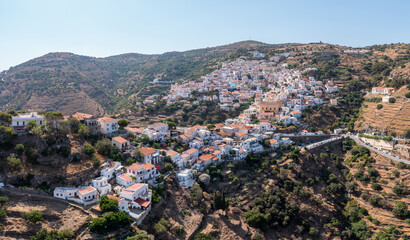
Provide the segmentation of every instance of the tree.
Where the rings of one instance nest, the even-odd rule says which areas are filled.
[[[166,163],[165,166],[166,171],[168,172],[173,170],[174,169],[172,164],[170,163]]]
[[[151,240],[151,238],[147,235],[144,233],[140,232],[135,235],[130,237],[125,238],[127,239],[125,240]]]
[[[382,104],[378,104],[377,107],[378,111],[379,110],[383,108],[383,105]]]
[[[407,92],[405,95],[406,98],[410,98],[410,92]]]
[[[0,148],[5,147],[10,147],[12,139],[18,134],[12,129],[13,128],[3,126],[0,126]]]
[[[17,155],[21,156],[23,154],[24,150],[24,145],[22,144],[17,144],[15,148]]]
[[[199,233],[195,236],[195,240],[214,240],[214,239],[211,235],[203,233]]]
[[[404,136],[407,138],[410,138],[410,129],[406,129],[404,132]]]
[[[100,232],[104,230],[106,226],[107,222],[107,219],[104,217],[99,217],[97,218],[90,218],[88,221],[88,226],[90,230],[90,231],[95,232]]]
[[[118,126],[119,124],[120,129],[124,129],[128,124],[128,121],[124,119],[122,119],[118,121]]]
[[[90,134],[91,131],[90,131],[89,127],[86,126],[82,124],[79,127],[78,134],[83,138],[87,138]]]
[[[29,240],[55,240],[65,240],[72,239],[74,235],[72,231],[65,229],[64,229],[60,231],[52,230],[49,232],[47,229],[43,228],[41,230],[34,235],[32,236],[30,236]]]
[[[43,130],[41,126],[36,126],[32,128],[30,132],[30,134],[31,134],[37,137],[37,138],[41,138],[43,135]]]
[[[98,153],[108,156],[111,154],[112,144],[110,143],[112,142],[107,139],[102,139],[104,140],[99,140],[96,144],[96,148]]]
[[[91,145],[87,143],[86,142],[83,146],[84,150],[84,153],[88,154],[86,155],[91,155],[95,153],[95,148]]]
[[[30,131],[31,130],[35,127],[37,126],[37,124],[35,120],[32,120],[28,121],[28,122],[25,128],[26,129]]]
[[[395,217],[400,218],[405,218],[409,216],[408,206],[404,203],[403,202],[397,201],[394,206],[392,212]]]
[[[118,211],[118,204],[117,200],[108,198],[106,195],[105,195],[100,198],[99,203],[100,207],[103,212],[114,212]]]
[[[78,132],[81,122],[76,118],[73,117],[68,120],[68,121],[70,128],[73,133],[78,133]]]
[[[390,97],[389,100],[390,103],[395,103],[396,102],[396,98],[392,97]]]
[[[21,161],[19,158],[8,157],[7,160],[7,164],[8,164],[11,171],[17,171],[21,169],[22,168]]]
[[[366,240],[370,238],[370,235],[371,233],[367,226],[365,221],[361,220],[359,222],[353,223],[352,224],[351,229],[354,235],[359,239]]]

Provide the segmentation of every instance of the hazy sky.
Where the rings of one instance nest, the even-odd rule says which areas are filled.
[[[49,52],[66,51],[78,54],[101,57],[129,52],[148,53],[162,53],[168,51],[179,51],[221,45],[249,39],[270,43],[298,42],[303,43],[320,41],[357,47],[383,43],[410,42],[410,0],[391,0],[387,1],[369,0],[302,0],[298,1],[286,0],[247,1],[232,0],[149,0],[145,1],[133,0],[93,0],[0,0],[0,71]]]

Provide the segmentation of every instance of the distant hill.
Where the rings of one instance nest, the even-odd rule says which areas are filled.
[[[47,54],[11,68],[0,73],[0,110],[4,111],[8,109],[47,110],[62,111],[65,115],[80,111],[99,115],[117,113],[130,108],[137,99],[166,90],[170,86],[149,86],[149,81],[157,77],[178,82],[184,80],[193,80],[218,68],[223,61],[233,60],[241,56],[250,56],[249,51],[256,50],[266,53],[268,57],[284,52],[293,51],[296,57],[288,60],[299,67],[304,60],[302,55],[297,56],[303,52],[309,50],[319,54],[328,51],[335,51],[348,48],[334,45],[318,44],[267,44],[255,41],[243,41],[221,46],[199,49],[182,52],[170,52],[150,55],[130,53],[103,58],[90,57],[61,52]],[[358,59],[358,72],[352,72],[353,76],[364,69]]]

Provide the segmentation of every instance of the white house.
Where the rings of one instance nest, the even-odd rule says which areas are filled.
[[[152,179],[154,179],[160,175],[160,174],[157,170],[153,164],[149,163],[139,164],[135,163],[125,168],[126,174],[128,174],[135,177],[137,183],[142,183],[147,182]]]
[[[154,129],[156,131],[161,132],[166,134],[168,132],[169,128],[168,124],[166,123],[156,123],[148,125],[149,130],[150,129]]]
[[[57,198],[64,199],[75,197],[77,197],[76,196],[78,189],[79,188],[69,187],[57,187],[54,189],[53,196]]]
[[[113,133],[118,131],[118,120],[116,119],[111,118],[107,117],[101,117],[103,118],[99,118],[97,121],[100,126],[100,131],[104,134],[110,135]]]
[[[118,162],[113,161],[109,162],[105,168],[101,170],[101,175],[109,180],[115,176],[116,175],[120,173],[123,167],[122,166],[119,162]]]
[[[44,116],[42,115],[38,115],[37,112],[32,112],[28,113],[22,113],[17,115],[19,116],[13,116],[12,119],[12,128],[15,130],[23,130],[27,125],[29,121],[33,120],[35,121],[37,125],[45,125],[46,122]]]
[[[195,179],[194,181],[193,176],[190,169],[186,169],[179,171],[177,174],[178,181],[181,186],[187,188],[191,187],[195,182]]]
[[[92,186],[98,190],[100,196],[103,195],[107,194],[112,191],[111,184],[108,183],[108,179],[106,177],[102,176],[92,180]]]
[[[146,200],[146,197],[149,191],[148,184],[137,183],[130,186],[124,190],[120,193],[120,197],[124,198],[127,200],[133,201],[137,199],[138,198],[142,198]]]
[[[78,198],[84,202],[90,201],[98,199],[99,194],[98,193],[97,189],[91,186],[78,190],[77,194]]]
[[[160,157],[159,150],[157,149],[150,148],[146,147],[142,147],[140,150],[143,156],[143,162],[146,163],[156,164],[160,161]]]
[[[112,139],[112,144],[116,147],[121,151],[123,151],[129,148],[130,144],[130,142],[126,139],[120,136],[118,136],[113,138]]]
[[[390,88],[378,87],[373,87],[372,90],[372,94],[385,94],[389,95],[394,92],[394,88]]]
[[[117,184],[122,185],[120,186],[128,187],[134,184],[135,184],[136,180],[132,178],[130,174],[125,173],[123,174],[122,174],[116,177],[116,180]]]

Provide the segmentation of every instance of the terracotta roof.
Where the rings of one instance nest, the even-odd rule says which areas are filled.
[[[143,207],[147,207],[149,206],[151,202],[143,199],[142,198],[138,198],[134,200],[135,202],[139,204],[139,205]]]
[[[166,153],[171,156],[174,156],[179,153],[173,150],[170,150]]]
[[[145,185],[147,184],[135,183],[137,184],[134,184],[124,190],[125,191],[132,191],[132,192],[136,191]]]
[[[278,141],[274,139],[270,139],[272,140],[269,140],[270,144],[276,143]]]
[[[247,134],[240,131],[235,133],[237,134],[235,135],[243,136]]]
[[[125,143],[127,143],[129,141],[120,136],[116,136],[118,137],[114,137],[113,140],[114,140],[120,143],[120,144]]]
[[[93,115],[84,113],[77,112],[74,114],[70,116],[73,117],[81,121],[87,118],[90,118],[95,117]]]
[[[188,150],[184,152],[190,155],[196,153],[194,152],[198,152],[198,150],[194,148],[190,148],[192,149],[188,149]]]
[[[98,120],[104,122],[110,122],[117,121],[119,120],[107,117],[101,117],[103,118],[99,118]]]
[[[82,195],[89,193],[96,190],[94,187],[88,186],[90,187],[83,188],[85,189],[78,190],[78,193]]]
[[[147,156],[155,153],[159,150],[156,149],[145,147],[144,147],[140,149],[140,151],[143,155]]]
[[[141,166],[145,169],[148,170],[156,166],[152,165],[154,164],[149,163],[145,163]]]
[[[142,165],[141,165],[137,163],[133,163],[133,164],[125,168],[135,171],[138,171],[141,167],[142,169]]]
[[[127,182],[132,180],[131,175],[127,174],[123,174],[118,177],[121,178],[126,181],[127,181]]]
[[[203,154],[205,155],[201,155],[200,158],[202,161],[207,161],[213,158],[215,156],[211,154]]]

